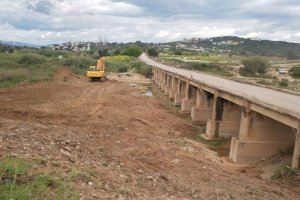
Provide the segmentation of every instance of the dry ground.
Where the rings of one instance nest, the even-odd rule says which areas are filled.
[[[128,83],[111,80],[101,83],[90,83],[81,77],[77,77],[65,70],[63,70],[56,75],[54,82],[43,83],[0,90],[0,157],[12,154],[33,162],[39,161],[39,171],[48,172],[57,170],[67,173],[74,170],[89,174],[89,181],[84,178],[78,179],[74,183],[81,199],[294,199],[298,199],[300,192],[299,186],[288,186],[278,182],[264,180],[239,171],[231,170],[223,166],[219,158],[203,144],[194,140],[197,130],[189,122],[168,112],[159,100],[142,95],[146,89]]]

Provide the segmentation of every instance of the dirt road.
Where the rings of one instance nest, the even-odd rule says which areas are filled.
[[[197,133],[196,129],[189,122],[170,113],[165,109],[160,101],[151,97],[144,96],[145,88],[138,85],[112,80],[101,83],[89,83],[83,78],[75,76],[63,69],[55,78],[55,82],[43,83],[0,90],[0,156],[12,154],[34,162],[40,161],[39,171],[61,171],[66,173],[73,170],[80,171],[91,175],[89,180],[77,179],[74,184],[82,199],[298,199],[300,192],[299,186],[288,186],[250,176],[246,173],[230,170],[223,166],[219,158],[203,144],[194,140]]]

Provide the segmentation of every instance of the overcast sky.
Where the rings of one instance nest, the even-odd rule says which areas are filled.
[[[287,41],[300,43],[300,0],[186,0],[0,0],[0,40],[15,41],[39,44],[61,43],[67,41],[96,41],[106,36],[109,41],[125,42],[138,40],[150,42],[158,42],[180,40],[184,38],[199,37],[208,37],[233,35],[245,37]]]

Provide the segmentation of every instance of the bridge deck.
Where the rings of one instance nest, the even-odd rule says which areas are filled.
[[[230,93],[230,94],[238,96],[248,100],[257,104],[271,109],[294,117],[300,120],[300,96],[291,94],[253,85],[238,82],[224,78],[214,76],[205,74],[198,72],[177,68],[158,63],[149,58],[144,54],[140,56],[140,60],[151,66],[154,66],[163,70],[176,74],[189,79],[192,79],[197,82],[202,83],[213,88]]]

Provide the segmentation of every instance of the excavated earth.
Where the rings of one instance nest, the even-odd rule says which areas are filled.
[[[0,90],[0,156],[13,155],[30,161],[39,163],[38,171],[47,172],[60,171],[64,173],[75,171],[89,174],[89,178],[79,178],[74,181],[75,188],[81,199],[250,199],[298,199],[300,194],[300,186],[285,184],[281,181],[266,180],[249,174],[243,170],[235,170],[223,164],[221,159],[204,144],[195,140],[198,130],[187,120],[174,115],[165,108],[160,100],[144,95],[147,88],[140,83],[136,84],[129,81],[130,77],[118,80],[117,76],[107,81],[93,83],[89,82],[83,77],[79,77],[64,69],[57,74],[52,82],[39,83],[32,85],[24,85]],[[134,82],[145,83],[149,80],[142,78],[138,79],[134,78]]]

